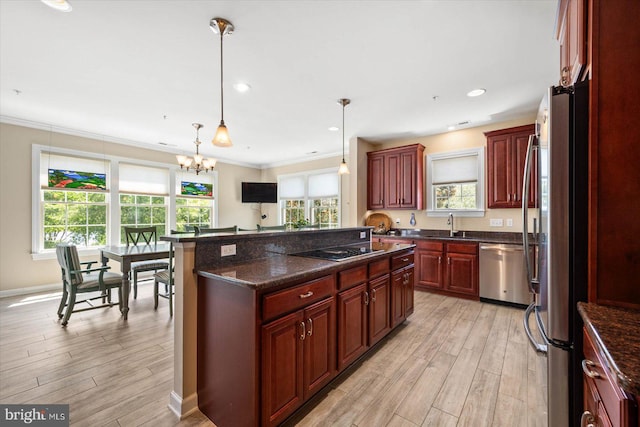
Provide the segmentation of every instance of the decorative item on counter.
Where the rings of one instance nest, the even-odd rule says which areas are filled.
[[[409,222],[411,226],[415,226],[416,224],[415,214],[413,213],[411,213],[411,217]]]
[[[374,227],[372,231],[375,234],[386,234],[390,230],[391,224],[391,219],[388,215],[381,213],[373,213],[366,218],[365,225]]]

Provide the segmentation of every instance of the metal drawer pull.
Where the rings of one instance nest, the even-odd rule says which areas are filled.
[[[307,335],[311,336],[313,333],[313,323],[311,318],[308,319],[309,326],[308,330]]]
[[[402,261],[403,262],[408,262],[409,260],[408,256],[407,258],[403,258]]]
[[[589,377],[594,379],[596,378],[600,378],[600,374],[596,371],[588,369],[591,367],[598,366],[593,362],[589,360],[585,359],[582,362],[582,369],[585,374]]]
[[[308,292],[299,295],[299,298],[303,299],[311,297],[314,293],[312,291],[308,291]]]
[[[583,427],[595,427],[595,422],[596,422],[595,418],[591,412],[587,410],[588,411],[584,411],[581,417],[581,421],[580,426]]]
[[[376,289],[372,289],[372,298],[371,296],[372,302],[376,302]]]
[[[306,333],[306,329],[305,324],[306,323],[302,322],[300,324],[302,328],[302,334],[300,335],[300,339],[303,340],[305,339]]]
[[[365,290],[364,294],[365,300],[365,305],[368,305],[369,303],[369,296],[367,292]]]

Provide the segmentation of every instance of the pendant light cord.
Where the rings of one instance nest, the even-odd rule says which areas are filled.
[[[345,105],[346,104],[342,103],[343,109],[342,119],[342,123],[343,143],[343,156],[342,160],[344,164],[345,161],[345,131],[344,127],[345,119]]]
[[[224,27],[220,27],[220,77],[221,75],[220,82],[220,88],[221,108],[221,123],[224,123],[224,105],[223,82],[223,39]]]

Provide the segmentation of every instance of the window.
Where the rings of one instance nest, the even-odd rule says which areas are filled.
[[[59,243],[71,243],[87,248],[105,245],[107,241],[108,198],[106,172],[109,167],[108,161],[42,152],[39,159],[39,204],[41,208],[38,225],[37,241],[39,250],[53,249]]]
[[[156,226],[158,236],[167,234],[167,200],[169,193],[169,169],[144,166],[124,163],[119,163],[119,170],[120,239],[121,245],[126,242],[124,227],[143,227]]]
[[[451,212],[461,216],[484,216],[484,210],[484,162],[483,147],[475,149],[445,153],[431,154],[427,155],[427,186],[429,193],[427,201],[427,210],[429,215],[433,216],[446,215]]]
[[[201,175],[182,173],[178,178],[176,184],[176,229],[179,231],[192,231],[194,226],[208,228],[213,226],[214,212],[214,200],[213,175]]]
[[[317,171],[301,174],[278,177],[278,183],[280,207],[280,223],[294,225],[306,221],[314,225],[318,224],[322,228],[335,228],[340,226],[339,177],[336,171]]]

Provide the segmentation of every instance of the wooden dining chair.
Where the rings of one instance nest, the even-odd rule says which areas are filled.
[[[169,300],[169,307],[170,317],[174,316],[173,315],[174,276],[173,255],[173,245],[171,242],[169,253],[169,264],[170,268],[166,270],[158,272],[154,274],[154,310],[157,310],[159,299],[161,297]],[[160,289],[160,283],[164,284],[165,291],[163,293]],[[174,234],[180,234],[179,232]]]
[[[127,246],[134,245],[132,246],[157,244],[157,230],[155,226],[149,227],[124,227],[126,242]],[[150,271],[154,271],[155,274],[160,270],[167,270],[169,267],[169,263],[162,260],[151,260],[147,261],[140,261],[132,263],[131,268],[131,273],[133,277],[133,298],[137,299],[137,291],[138,273]]]
[[[61,268],[63,287],[63,295],[57,313],[62,320],[62,326],[66,326],[72,313],[118,305],[122,311],[122,275],[116,273],[108,272],[110,266],[91,267],[98,261],[80,262],[76,246],[64,243],[56,245],[56,257]],[[118,303],[112,302],[111,297],[111,291],[114,287],[118,289]],[[77,294],[84,293],[99,293],[99,294],[77,301]],[[74,308],[77,303],[87,303],[89,307],[78,309]],[[94,305],[92,301],[102,299],[102,304]]]
[[[236,232],[238,231],[238,227],[239,226],[235,225],[230,227],[216,228],[209,228],[197,227],[196,225],[196,233],[202,234],[204,233],[208,233],[229,232]]]

